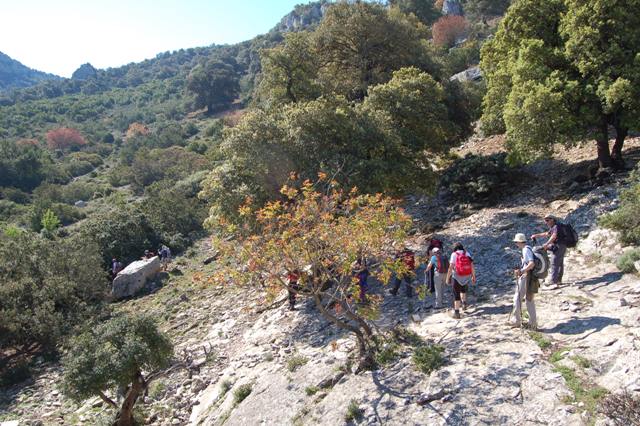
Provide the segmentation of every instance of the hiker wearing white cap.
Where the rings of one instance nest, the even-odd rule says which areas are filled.
[[[520,327],[522,323],[521,306],[522,308],[522,297],[526,298],[526,306],[529,317],[528,328],[535,330],[537,327],[537,322],[536,311],[534,301],[534,294],[537,293],[537,280],[532,273],[535,268],[535,259],[533,249],[528,245],[525,235],[521,233],[517,233],[513,241],[522,252],[521,256],[521,267],[514,271],[516,279],[516,288],[514,298],[514,305],[513,314],[516,321],[509,324],[514,327]]]
[[[443,285],[448,269],[447,261],[438,247],[434,247],[431,251],[432,255],[428,263],[425,275],[425,285],[427,285],[426,281],[426,277],[428,277],[430,272],[433,270],[433,283],[435,291],[435,302],[434,309],[443,309]]]

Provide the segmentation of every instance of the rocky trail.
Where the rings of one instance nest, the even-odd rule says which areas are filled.
[[[621,275],[614,262],[625,249],[616,242],[615,233],[597,228],[597,218],[617,206],[622,177],[597,188],[575,188],[569,176],[561,181],[550,172],[558,163],[549,162],[531,166],[529,172],[552,183],[521,190],[489,209],[457,209],[437,235],[448,246],[459,240],[473,253],[479,279],[470,296],[471,308],[458,320],[431,308],[432,296],[423,301],[388,294],[386,286],[374,285],[372,291],[384,297],[381,316],[375,323],[383,331],[400,326],[443,348],[444,366],[428,374],[421,372],[413,361],[414,347],[402,343],[379,369],[353,375],[348,355],[356,346],[352,338],[317,316],[311,304],[300,303],[300,309],[290,313],[284,305],[258,313],[260,295],[247,289],[215,287],[206,280],[216,262],[205,262],[213,250],[205,240],[186,257],[178,260],[174,271],[156,292],[119,304],[118,309],[149,312],[162,319],[162,328],[174,339],[177,354],[187,354],[200,369],[190,378],[183,372],[174,373],[153,385],[140,408],[147,424],[170,425],[382,424],[413,425],[547,424],[554,425],[609,424],[594,411],[598,397],[607,392],[640,392],[640,285],[637,275]],[[567,254],[564,285],[554,291],[542,288],[536,297],[540,334],[506,326],[515,284],[510,272],[520,257],[511,241],[516,231],[529,234],[543,230],[542,216],[549,211],[572,223],[581,236],[579,246]],[[57,389],[60,369],[43,362],[42,372],[33,383],[5,390],[0,395],[0,421],[18,421],[18,425],[55,424],[103,424],[108,409],[97,398],[78,405],[64,400]],[[428,205],[417,201],[407,209],[419,221],[431,213]],[[570,165],[582,161],[583,150],[563,153],[560,158]],[[426,250],[427,234],[417,233],[410,243],[418,252]],[[640,143],[636,138],[628,145],[634,150]]]

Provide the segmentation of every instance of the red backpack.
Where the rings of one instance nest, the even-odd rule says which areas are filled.
[[[455,271],[458,276],[467,276],[472,274],[472,260],[465,251],[457,251],[456,254]]]

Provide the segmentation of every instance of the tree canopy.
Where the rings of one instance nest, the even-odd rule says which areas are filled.
[[[482,52],[482,65],[488,84],[484,100],[483,129],[490,133],[506,131],[511,161],[526,162],[550,155],[556,142],[568,144],[595,135],[600,168],[622,167],[622,147],[629,130],[640,126],[640,0],[611,1],[605,0],[586,2],[567,0],[521,0],[510,7],[494,39],[485,45]],[[608,136],[610,126],[616,131],[616,140],[610,151]]]
[[[282,186],[283,201],[272,202],[255,211],[250,204],[242,207],[242,214],[259,222],[259,233],[249,233],[239,240],[228,240],[223,236],[215,243],[221,252],[220,268],[213,277],[215,281],[225,285],[231,282],[236,285],[257,285],[265,291],[265,300],[270,303],[284,288],[314,301],[317,313],[340,328],[356,335],[363,363],[370,363],[372,352],[376,344],[373,330],[366,320],[375,316],[380,300],[373,295],[364,300],[359,300],[353,269],[357,260],[385,259],[377,266],[370,265],[372,275],[387,283],[392,272],[407,273],[406,267],[402,262],[391,260],[386,251],[396,242],[403,242],[412,221],[390,198],[379,195],[360,195],[355,187],[348,191],[341,188],[324,173],[320,173],[316,183],[306,180],[302,182],[294,175],[288,185]],[[286,275],[291,272],[299,275],[298,285],[294,287],[287,280]]]
[[[236,98],[239,92],[239,77],[232,64],[227,63],[217,59],[212,59],[202,64],[197,65],[191,72],[188,77],[187,84],[187,89],[195,94],[195,106],[198,108],[206,107],[209,113],[215,112],[219,107],[228,105]]]
[[[0,316],[4,319],[0,324],[0,353],[9,347],[15,351],[28,353],[35,349],[53,350],[63,337],[80,324],[100,310],[100,303],[104,298],[108,284],[106,274],[102,267],[99,251],[95,245],[79,238],[70,238],[59,240],[49,240],[29,232],[22,231],[12,235],[0,234],[0,301]]]
[[[153,320],[147,317],[116,316],[71,339],[68,350],[63,359],[64,376],[63,383],[63,390],[67,396],[79,402],[91,396],[99,396],[114,407],[116,403],[105,395],[106,390],[126,389],[126,394],[118,415],[117,426],[133,426],[133,407],[148,385],[151,377],[144,378],[143,372],[156,372],[168,366],[173,354],[173,346],[169,338],[158,330]]]

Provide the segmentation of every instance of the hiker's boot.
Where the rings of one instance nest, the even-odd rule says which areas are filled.
[[[462,311],[466,311],[468,307],[466,300],[465,302],[462,302]]]
[[[451,313],[451,317],[455,319],[460,319],[461,317],[459,310],[455,310]]]

